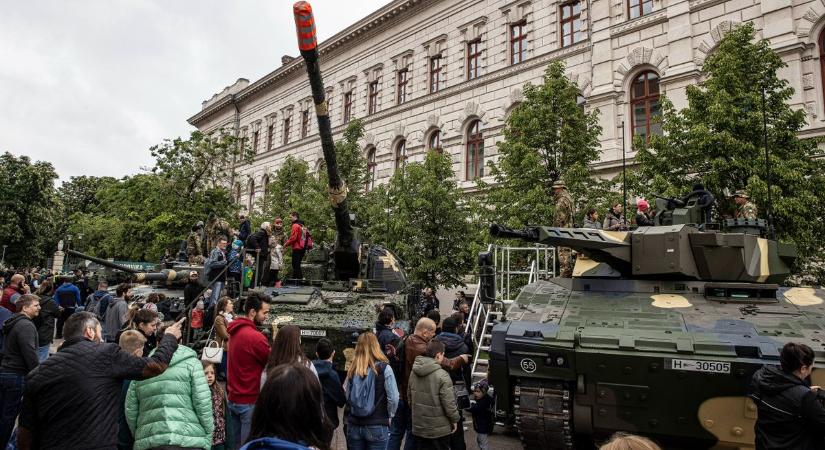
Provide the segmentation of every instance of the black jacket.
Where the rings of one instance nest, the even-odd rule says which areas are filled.
[[[39,315],[34,319],[34,323],[37,328],[39,346],[43,346],[53,343],[55,327],[57,318],[60,314],[59,307],[52,297],[43,295],[40,301],[41,309]]]
[[[755,444],[757,450],[780,449],[809,450],[825,448],[825,409],[818,399],[816,392],[811,390],[808,384],[794,375],[786,373],[776,366],[764,366],[754,374],[751,383],[751,397],[758,406],[758,417],[755,427]]]
[[[155,352],[150,358],[139,358],[123,351],[117,345],[95,342],[82,338],[72,338],[64,342],[60,349],[27,377],[19,421],[18,447],[22,450],[35,449],[115,449],[117,442],[119,411],[123,406],[120,402],[124,380],[151,378],[165,371],[178,345],[175,338],[166,334]]]
[[[400,343],[400,337],[394,333],[390,327],[376,322],[375,326],[376,336],[380,347],[382,351],[390,360],[391,363],[395,357],[395,351]]]
[[[260,260],[269,258],[269,236],[265,229],[258,229],[255,233],[251,234],[246,241],[248,248],[253,249],[258,249],[260,250],[258,258]]]
[[[327,416],[332,423],[334,428],[339,427],[338,408],[346,406],[346,395],[339,377],[331,362],[324,360],[314,360],[313,364],[316,370],[323,390],[324,410]]]
[[[644,226],[654,226],[654,223],[652,219],[646,214],[639,212],[636,216],[636,222],[637,226],[641,227]]]
[[[432,339],[441,342],[445,345],[445,358],[455,358],[461,355],[471,353],[465,342],[465,337],[454,333],[443,331]],[[451,379],[455,382],[458,381],[463,381],[467,389],[470,390],[471,372],[470,364],[466,364],[455,370],[449,371]]]
[[[490,434],[493,432],[494,423],[493,416],[493,400],[490,396],[485,394],[472,405],[469,409],[473,419],[473,428],[477,433]]]
[[[37,352],[38,344],[38,335],[36,326],[29,317],[21,313],[16,313],[3,324],[4,343],[3,344],[3,357],[0,367],[4,371],[25,375],[37,367],[39,363]]]
[[[198,282],[193,282],[189,281],[184,288],[184,302],[186,307],[189,307],[203,290],[205,288]]]
[[[242,241],[242,242],[246,242],[246,238],[247,239],[251,233],[251,224],[248,219],[241,222],[239,229],[238,235],[238,239]]]

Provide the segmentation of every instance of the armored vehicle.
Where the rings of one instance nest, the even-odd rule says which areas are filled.
[[[389,306],[394,309],[399,327],[406,328],[410,305],[417,290],[410,289],[402,261],[392,252],[384,247],[363,242],[350,214],[347,198],[348,189],[339,172],[319,63],[314,24],[310,5],[299,1],[294,8],[301,52],[308,74],[317,116],[318,126],[328,177],[328,190],[336,227],[336,238],[332,247],[320,247],[309,252],[304,265],[306,275],[318,278],[305,280],[278,288],[265,288],[273,297],[268,323],[274,334],[279,326],[290,324],[301,327],[302,341],[308,355],[313,356],[318,338],[325,337],[331,340],[336,350],[335,369],[344,371],[354,356],[354,346],[360,332],[373,329],[380,308]]]
[[[579,254],[572,278],[538,281],[526,286],[492,329],[488,377],[497,394],[496,414],[514,420],[526,449],[570,449],[620,431],[646,435],[671,448],[752,448],[757,406],[746,396],[752,374],[763,364],[777,364],[781,346],[790,341],[805,343],[815,350],[820,369],[813,371],[813,384],[825,383],[825,305],[825,289],[780,287],[795,259],[795,247],[765,238],[766,221],[729,219],[720,224],[704,223],[702,191],[680,200],[660,199],[656,225],[623,232],[575,228],[530,227],[516,231],[492,224],[491,236],[572,248]]]

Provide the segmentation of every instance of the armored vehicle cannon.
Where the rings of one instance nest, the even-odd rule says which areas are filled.
[[[619,232],[577,228],[529,227],[519,231],[492,225],[491,236],[572,248],[579,254],[572,279],[539,280],[525,287],[492,330],[488,375],[497,395],[496,412],[516,424],[526,449],[570,449],[620,430],[649,436],[664,445],[679,448],[748,448],[754,445],[755,404],[746,396],[751,375],[763,364],[778,364],[779,350],[788,341],[802,342],[813,348],[820,362],[825,356],[825,289],[781,287],[795,259],[795,247],[762,237],[767,227],[762,220],[727,220],[720,224],[702,223],[698,202],[663,205],[667,224]],[[825,382],[825,369],[817,369],[812,376],[815,385]],[[491,283],[496,277],[485,277],[482,282]]]

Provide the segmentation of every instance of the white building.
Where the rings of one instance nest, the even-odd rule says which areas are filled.
[[[522,99],[522,86],[527,82],[539,83],[549,61],[563,59],[570,77],[578,85],[586,108],[601,111],[601,160],[593,169],[611,172],[621,163],[622,141],[629,143],[633,134],[661,132],[649,119],[659,113],[659,95],[666,94],[678,108],[686,105],[685,87],[699,81],[702,63],[730,27],[750,20],[789,65],[781,74],[795,90],[792,107],[805,109],[810,120],[803,136],[825,135],[823,32],[825,28],[825,0],[396,0],[320,44],[321,62],[335,138],[339,138],[349,119],[355,117],[365,120],[366,135],[361,145],[369,162],[372,183],[386,181],[404,160],[421,160],[427,149],[438,147],[452,156],[456,177],[469,189],[487,161],[495,161],[506,113]],[[239,134],[256,152],[253,163],[238,168],[240,176],[234,186],[236,198],[248,208],[288,154],[303,159],[315,168],[322,156],[303,59],[284,56],[280,67],[253,84],[243,78],[203,103],[201,110],[187,121],[205,133],[223,128]]]

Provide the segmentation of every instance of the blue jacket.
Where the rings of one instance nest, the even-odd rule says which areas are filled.
[[[332,362],[325,360],[315,360],[313,361],[323,392],[323,404],[325,412],[335,428],[339,426],[338,412],[338,408],[346,406],[346,395],[339,377],[333,367]]]
[[[73,308],[82,304],[81,301],[81,296],[80,289],[75,285],[65,281],[55,292],[54,298],[59,306],[66,308]]]
[[[240,450],[310,450],[309,448],[303,445],[294,443],[276,438],[272,437],[265,437],[267,438],[262,438],[251,441],[244,445]]]

